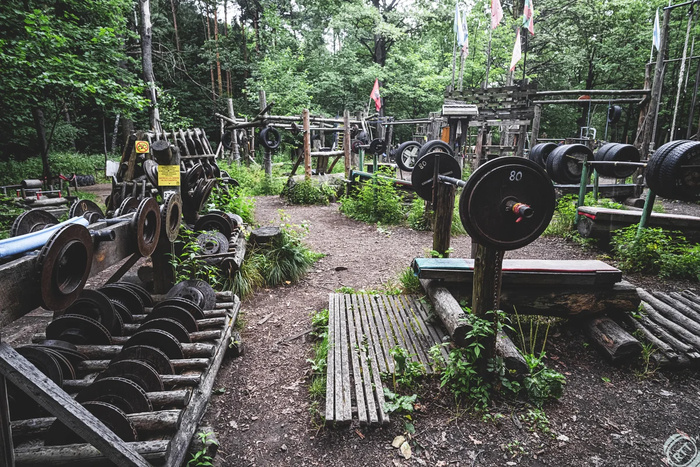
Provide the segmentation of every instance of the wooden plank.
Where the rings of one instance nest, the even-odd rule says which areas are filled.
[[[435,344],[440,343],[435,341],[429,333],[422,319],[420,318],[411,298],[405,295],[400,295],[396,298],[402,302],[403,302],[403,306],[410,325],[411,325],[420,344],[424,350],[428,361],[431,362],[429,351]],[[432,373],[432,364],[430,368],[426,368],[428,373]]]
[[[376,404],[372,389],[372,384],[368,360],[368,353],[365,347],[365,340],[367,337],[363,334],[360,313],[358,295],[352,294],[352,301],[353,315],[357,340],[357,346],[352,346],[359,355],[359,361],[361,370],[361,374],[354,375],[361,378],[364,387],[365,401],[367,405],[368,416],[368,420],[370,424],[378,422],[378,416]]]
[[[333,312],[335,317],[334,322],[334,346],[329,349],[329,355],[332,350],[336,364],[334,370],[334,386],[335,398],[334,402],[335,410],[335,415],[334,419],[337,421],[345,421],[342,411],[343,403],[343,397],[342,384],[343,372],[347,370],[342,364],[342,349],[345,338],[341,331],[341,324],[344,320],[341,319],[335,296],[333,302]]]
[[[389,334],[384,325],[384,320],[387,318],[384,316],[384,311],[380,304],[376,295],[369,295],[369,299],[371,311],[370,314],[370,319],[374,319],[376,324],[381,347],[383,353],[383,357],[386,363],[388,373],[393,373],[394,371],[393,359],[389,353],[389,351],[394,345],[393,339]]]
[[[367,424],[367,407],[365,400],[358,354],[356,351],[357,347],[357,340],[352,307],[353,307],[349,293],[344,295],[346,321],[348,326],[349,343],[350,343],[349,353],[352,364],[354,385],[355,389],[355,397],[359,422],[362,424]]]
[[[12,431],[10,421],[10,416],[7,393],[6,378],[0,375],[0,467],[15,467],[15,461],[12,436]]]
[[[410,303],[405,296],[397,295],[393,297],[397,303],[400,310],[406,326],[409,330],[414,343],[420,350],[424,356],[424,360],[423,363],[428,374],[432,374],[433,372],[431,362],[428,351],[432,345],[430,341],[426,337],[421,326],[417,323],[415,314]]]
[[[336,371],[335,364],[335,353],[333,350],[336,346],[336,335],[334,329],[337,319],[336,310],[334,306],[334,293],[329,293],[329,305],[328,338],[327,366],[326,377],[326,398],[325,419],[328,421],[336,421],[335,402],[335,375]]]
[[[114,466],[110,458],[105,458],[98,450],[88,444],[74,444],[61,446],[37,446],[23,447],[17,450],[17,467],[91,467]],[[153,441],[133,442],[125,443],[151,463],[147,465],[162,465],[168,442],[163,440]]]
[[[419,316],[431,337],[436,344],[442,344],[445,336],[440,326],[430,323],[430,317],[428,312],[423,303],[422,303],[415,297],[411,297],[411,299]],[[440,350],[446,362],[449,357],[449,354],[443,345],[440,345]]]
[[[55,416],[69,428],[99,450],[104,456],[110,458],[117,466],[134,466],[149,467],[150,465],[143,457],[132,449],[86,409],[75,401],[51,380],[38,370],[22,356],[15,351],[5,343],[0,343],[0,372],[5,378],[23,391],[45,409]]]
[[[403,331],[396,317],[392,308],[385,295],[380,295],[378,296],[381,301],[383,305],[386,318],[392,333],[395,339],[396,345],[408,350],[408,344],[404,336]]]
[[[348,336],[348,325],[344,318],[345,300],[342,294],[335,294],[336,306],[336,313],[341,324],[340,331],[340,338],[341,350],[340,363],[342,367],[342,412],[342,421],[352,421],[351,398],[351,392],[350,377],[351,367],[349,359]]]
[[[382,296],[387,304],[387,308],[401,336],[403,343],[402,347],[411,355],[411,360],[420,362],[421,360],[412,340],[409,336],[408,332],[399,311],[390,296]]]
[[[371,306],[368,298],[368,294],[362,294],[359,301],[362,321],[364,332],[368,335],[371,340],[371,344],[370,348],[375,360],[376,360],[380,370],[385,373],[387,372],[387,367],[383,357],[383,353],[381,347],[381,343],[379,339],[376,327],[376,324],[371,316]]]
[[[202,383],[193,392],[191,401],[183,411],[179,430],[172,439],[168,447],[165,465],[170,466],[178,466],[182,464],[191,440],[204,414],[212,392],[213,386],[227,348],[240,308],[240,300],[235,296],[235,303],[225,329],[224,337],[219,342],[209,367],[202,376]]]
[[[376,399],[379,422],[383,424],[389,423],[389,418],[384,409],[385,400],[383,390],[383,384],[381,378],[381,372],[386,370],[380,370],[380,366],[378,363],[377,355],[381,355],[381,347],[377,353],[377,344],[379,347],[382,345],[376,342],[369,346],[371,381],[371,386],[374,391]],[[376,338],[376,330],[373,330],[369,324],[370,322],[367,315],[367,311],[369,308],[369,301],[366,293],[359,296],[360,308],[362,310],[361,317],[365,331],[369,332],[370,336]]]
[[[642,213],[641,211],[629,210],[621,210],[606,208],[600,208],[589,206],[580,206],[578,212],[593,216],[595,221],[608,222],[606,221],[632,223],[638,223]],[[674,229],[681,228],[700,229],[700,217],[676,214],[660,213],[653,212],[649,219],[649,226],[663,227]]]
[[[392,303],[395,308],[396,313],[405,331],[405,333],[412,346],[415,351],[415,355],[419,362],[423,364],[427,372],[433,372],[430,369],[430,362],[427,357],[426,352],[421,345],[412,326],[410,324],[400,301],[399,302],[395,296],[388,296],[388,298]]]

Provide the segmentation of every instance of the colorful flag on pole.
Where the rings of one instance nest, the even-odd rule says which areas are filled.
[[[371,95],[371,99],[374,100],[376,109],[378,112],[381,108],[381,99],[379,90],[379,86],[378,79],[375,79],[374,87],[373,87]]]
[[[516,39],[514,47],[513,52],[510,68],[511,73],[515,69],[516,65],[521,58],[522,54],[522,50],[520,34],[520,28],[518,28],[516,32]]]
[[[532,0],[525,0],[524,5],[524,10],[523,14],[524,18],[523,27],[528,29],[529,33],[534,36],[534,20],[533,18],[534,14],[534,10]]]
[[[657,7],[653,31],[653,47],[656,47],[657,50],[659,50],[660,44],[660,35],[659,16],[659,12]]]
[[[462,54],[465,58],[469,53],[469,37],[467,23],[467,12],[463,12],[462,23],[463,37],[462,50]]]
[[[494,30],[499,24],[503,17],[503,10],[501,5],[500,0],[492,0],[491,7],[491,26]]]

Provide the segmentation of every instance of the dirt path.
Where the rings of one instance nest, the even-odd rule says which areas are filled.
[[[311,343],[300,338],[283,344],[283,340],[310,327],[310,314],[327,306],[329,293],[341,286],[360,288],[379,288],[397,278],[399,272],[430,248],[432,234],[391,226],[388,233],[379,232],[376,227],[349,220],[339,213],[335,204],[328,207],[285,207],[278,197],[258,198],[255,213],[260,224],[279,223],[278,208],[290,216],[293,223],[310,222],[307,243],[315,250],[326,254],[302,283],[260,292],[243,304],[245,356],[224,362],[215,387],[224,389],[226,393],[214,397],[205,419],[218,433],[221,446],[215,466],[331,465],[346,466],[374,465],[487,466],[498,465],[617,466],[660,465],[664,441],[678,429],[696,436],[700,420],[700,378],[694,373],[658,373],[648,380],[636,377],[632,369],[611,367],[586,341],[572,325],[553,331],[548,344],[548,365],[567,375],[567,387],[561,401],[545,406],[554,435],[528,431],[516,417],[526,411],[525,406],[498,401],[490,413],[501,413],[505,416],[499,424],[483,422],[480,417],[457,413],[452,398],[430,381],[417,391],[426,411],[415,414],[414,458],[408,461],[398,457],[397,452],[389,446],[393,438],[403,432],[403,422],[396,416],[388,428],[370,429],[359,426],[320,429],[312,423],[307,384]],[[592,258],[596,255],[559,239],[542,238],[522,250],[507,255],[511,257],[563,259]],[[455,256],[468,256],[471,246],[468,237],[454,239]]]

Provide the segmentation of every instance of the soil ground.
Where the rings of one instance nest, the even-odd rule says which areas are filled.
[[[399,273],[431,247],[431,233],[413,231],[404,227],[381,228],[353,221],[339,213],[338,205],[305,207],[284,205],[279,197],[259,197],[256,203],[256,219],[261,225],[278,224],[280,208],[296,223],[309,222],[308,246],[326,255],[300,283],[272,290],[262,290],[243,303],[241,319],[245,356],[224,361],[215,386],[225,391],[212,400],[204,421],[215,428],[221,443],[215,466],[274,466],[281,465],[364,466],[424,465],[439,466],[551,465],[556,466],[636,466],[661,465],[664,441],[679,430],[697,437],[700,418],[700,379],[695,371],[658,371],[644,378],[636,375],[637,366],[619,368],[609,364],[574,326],[563,323],[551,330],[547,346],[547,365],[566,375],[567,383],[563,398],[543,407],[550,421],[551,434],[531,430],[517,418],[529,409],[522,403],[497,399],[489,413],[505,415],[498,423],[482,421],[482,416],[456,407],[454,399],[434,381],[426,381],[416,389],[422,409],[413,415],[416,433],[412,436],[413,458],[405,461],[391,445],[393,438],[404,433],[404,420],[395,415],[390,426],[371,429],[354,425],[337,428],[320,426],[316,410],[323,410],[324,402],[314,403],[309,395],[311,344],[307,337],[284,341],[310,327],[311,314],[328,306],[328,294],[343,286],[359,289],[381,289],[396,283]],[[511,258],[570,259],[594,259],[598,253],[558,238],[541,238],[526,247],[506,255]],[[688,283],[661,283],[655,278],[625,277],[630,281],[646,287],[679,290],[697,285]],[[465,236],[453,238],[454,257],[469,257],[471,240]],[[670,204],[665,212],[675,212]]]

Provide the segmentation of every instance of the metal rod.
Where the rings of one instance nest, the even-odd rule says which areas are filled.
[[[457,186],[462,187],[466,186],[466,181],[451,177],[443,175],[439,175],[438,178],[440,182],[453,184]]]
[[[556,90],[540,91],[534,92],[535,96],[567,95],[585,94],[592,95],[649,95],[651,90],[645,89],[633,89],[631,90]]]
[[[587,157],[589,156],[584,156],[581,178],[578,200],[577,201],[577,208],[575,218],[575,225],[577,225],[580,218],[579,208],[585,204],[585,199],[587,188],[588,176],[588,172]]]
[[[666,7],[663,8],[664,12],[666,10],[673,10],[673,9],[689,5],[693,4],[698,2],[698,0],[692,0],[686,2],[674,5],[670,5]]]
[[[594,199],[597,203],[599,196],[599,175],[598,171],[594,169],[593,176],[593,189]]]
[[[649,188],[638,227],[637,234],[636,238],[639,238],[646,227],[648,220],[651,215],[656,198],[656,194]]]
[[[630,98],[621,98],[617,99],[587,99],[583,100],[575,99],[568,99],[546,100],[536,100],[532,101],[532,104],[586,104],[595,103],[593,104],[604,103],[636,103],[641,104],[642,101],[640,99]]]

